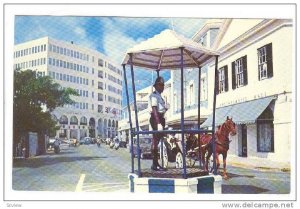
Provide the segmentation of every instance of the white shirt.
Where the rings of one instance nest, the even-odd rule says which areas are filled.
[[[150,113],[152,112],[152,108],[153,106],[157,106],[159,114],[160,113],[165,113],[167,110],[165,102],[160,93],[156,91],[155,91],[151,94],[150,94],[148,102],[148,105]]]

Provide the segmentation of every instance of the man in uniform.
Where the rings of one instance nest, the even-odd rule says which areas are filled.
[[[155,91],[149,96],[149,102],[148,106],[150,110],[150,124],[153,130],[157,130],[159,131],[164,129],[165,125],[165,120],[164,115],[167,110],[167,108],[164,100],[161,95],[164,89],[164,79],[161,77],[157,77],[157,78],[154,84]],[[151,151],[153,156],[153,163],[151,167],[151,169],[156,171],[165,170],[165,169],[160,166],[158,162],[158,145],[160,140],[163,135],[158,133],[153,135],[152,143],[151,147]]]

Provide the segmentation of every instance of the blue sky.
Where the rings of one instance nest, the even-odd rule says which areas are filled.
[[[94,49],[104,54],[114,61],[120,65],[127,49],[132,47],[140,42],[152,37],[157,34],[166,29],[172,29],[190,39],[203,25],[205,21],[204,19],[188,18],[150,18],[100,17],[72,16],[16,16],[15,21],[15,35],[14,39],[16,44],[43,37],[48,36],[52,38],[69,42],[72,41],[78,45]],[[151,78],[151,72],[142,70],[139,69],[135,74],[135,80],[142,80],[146,77]],[[135,88],[138,90],[150,84],[144,80],[144,82],[140,82]],[[170,77],[169,73],[166,71],[161,74],[166,80]],[[123,94],[123,105],[126,104],[125,94]],[[130,84],[131,80],[128,81]]]

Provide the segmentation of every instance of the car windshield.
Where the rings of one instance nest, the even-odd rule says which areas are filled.
[[[152,138],[141,138],[140,141],[140,143],[148,144],[152,144],[151,143]]]

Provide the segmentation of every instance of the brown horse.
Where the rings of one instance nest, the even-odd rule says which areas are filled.
[[[217,169],[219,168],[220,164],[219,158],[219,154],[222,154],[223,158],[223,167],[224,179],[227,179],[226,166],[227,151],[229,150],[229,133],[231,136],[236,135],[236,128],[235,124],[232,120],[232,118],[227,117],[226,121],[220,126],[218,128],[216,132],[215,133],[215,156]],[[205,165],[205,169],[207,172],[208,168],[208,163],[213,152],[213,150],[212,135],[209,134],[200,135],[201,154],[202,164]]]

